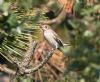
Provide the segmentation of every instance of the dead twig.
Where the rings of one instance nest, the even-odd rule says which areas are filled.
[[[61,73],[64,73],[64,71],[51,62],[49,60],[47,63],[52,66]]]
[[[49,70],[53,75],[57,80],[59,77],[56,73],[52,68],[50,65],[46,64],[46,65]]]
[[[35,67],[34,68],[26,69],[25,71],[26,75],[27,73],[31,73],[36,71],[44,66],[44,64],[46,64],[49,59],[50,59],[54,52],[54,50],[52,50],[52,52],[51,50],[45,58],[44,58],[42,62]]]

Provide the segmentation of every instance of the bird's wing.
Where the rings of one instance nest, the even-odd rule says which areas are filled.
[[[56,33],[52,30],[52,32],[54,35],[54,39],[58,42],[60,46],[64,46],[62,41]]]
[[[61,40],[57,38],[53,38],[58,42],[59,45],[63,47],[64,46]]]
[[[51,34],[52,32],[54,36],[58,38],[60,37],[52,30],[50,31],[52,31]]]

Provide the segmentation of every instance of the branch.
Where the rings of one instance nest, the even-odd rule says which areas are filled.
[[[29,62],[25,64],[26,60],[24,60],[25,61],[24,64],[22,64],[18,66],[19,70],[18,72],[19,74],[28,74],[37,71],[38,69],[42,68],[46,62],[47,63],[47,62],[53,54],[54,53],[54,50],[50,51],[46,57],[46,58],[43,59],[43,61],[35,67],[30,69],[27,69],[26,67],[22,67],[22,65],[27,65]],[[16,74],[16,72],[6,67],[6,66],[3,65],[0,65],[0,70],[5,72],[9,74],[15,75]],[[35,48],[37,43],[35,41],[33,43],[34,43],[34,46],[33,47],[34,49],[31,50],[34,51]],[[31,49],[32,47],[30,48]],[[29,59],[26,59],[29,60]],[[31,45],[32,46],[32,45]],[[29,52],[29,51],[28,51]]]
[[[60,24],[65,20],[66,16],[70,16],[68,15],[72,13],[72,9],[74,4],[76,0],[63,0],[65,1],[61,0],[58,0],[59,3],[63,6],[62,9],[61,13],[55,18],[51,20],[41,21],[40,20],[40,24],[47,24],[52,25],[50,24],[55,24],[56,26]],[[52,4],[55,2],[53,0],[49,0],[51,1],[47,3],[50,4],[48,3]],[[52,6],[52,5],[51,4],[51,6]]]
[[[40,21],[40,24],[50,24],[48,25],[53,24],[59,25],[66,17],[67,13],[68,12],[66,12],[64,7],[63,6],[62,12],[55,18],[51,20]]]
[[[28,66],[31,61],[33,54],[37,45],[37,42],[32,40],[32,38],[29,38],[30,44],[29,43],[29,48],[26,53],[23,60],[22,61],[18,66],[18,74],[24,74],[26,69],[27,69]]]
[[[52,62],[48,61],[47,63],[52,66],[61,73],[65,72],[61,69],[59,68],[61,67],[58,67],[54,64]]]
[[[12,75],[15,75],[16,73],[16,72],[8,68],[4,65],[1,65],[0,63],[0,71],[2,71]]]
[[[26,53],[24,57],[24,61],[23,59],[21,66],[25,66],[24,67],[28,65],[30,62],[32,58],[32,56],[34,53],[35,49],[37,45],[37,42],[36,41],[32,41],[32,39],[29,45],[29,48]]]
[[[24,59],[21,63],[21,61],[17,61],[19,60],[15,58],[12,58],[12,60],[16,65],[17,63],[17,68],[19,69],[18,72],[19,73],[23,74],[26,68],[26,67],[30,62],[34,51],[37,45],[37,42],[36,41],[32,41],[31,39],[29,46],[29,48],[24,57]],[[3,71],[9,74],[15,75],[16,73],[16,72],[10,69],[3,65],[0,65],[0,71]]]
[[[26,75],[27,73],[31,73],[36,71],[44,66],[45,62],[46,64],[47,62],[51,57],[52,56],[54,51],[50,51],[47,56],[48,57],[44,58],[44,60],[39,64],[35,67],[30,69],[26,69],[25,71]]]

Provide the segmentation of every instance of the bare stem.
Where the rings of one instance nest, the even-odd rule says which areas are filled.
[[[44,58],[42,62],[35,67],[30,69],[26,69],[25,72],[26,73],[30,73],[34,72],[43,67],[46,62],[47,64],[47,62],[51,57],[52,56],[54,51],[50,51],[47,56],[48,57]]]

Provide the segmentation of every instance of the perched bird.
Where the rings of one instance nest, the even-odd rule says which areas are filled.
[[[51,46],[52,47],[55,49],[61,49],[59,48],[64,47],[64,45],[62,41],[56,33],[51,29],[49,25],[42,25],[41,28],[43,30],[43,34],[45,39]]]

